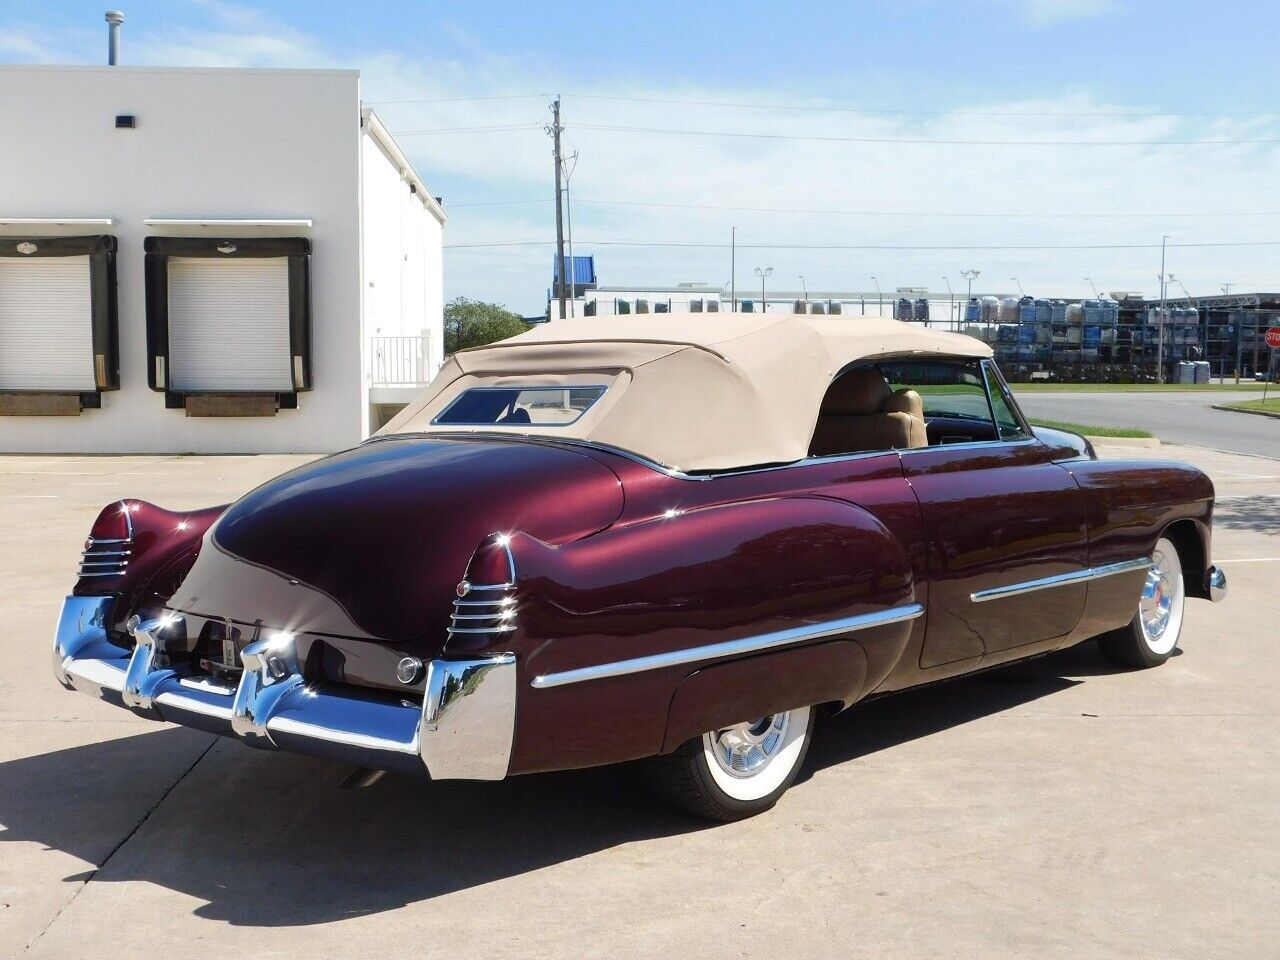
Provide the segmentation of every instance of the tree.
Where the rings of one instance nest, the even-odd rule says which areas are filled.
[[[528,327],[518,315],[497,304],[458,297],[447,304],[444,311],[444,348],[447,355],[462,349],[496,342],[526,331]]]

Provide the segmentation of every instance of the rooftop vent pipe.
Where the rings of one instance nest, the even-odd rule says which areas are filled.
[[[105,19],[109,26],[109,43],[108,64],[113,66],[118,64],[120,26],[124,21],[125,17],[121,11],[110,10],[105,13]]]

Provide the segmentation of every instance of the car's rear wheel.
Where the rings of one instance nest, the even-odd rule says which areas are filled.
[[[810,743],[816,712],[812,707],[803,707],[709,732],[691,740],[671,754],[653,758],[649,768],[650,785],[661,798],[698,815],[722,822],[740,820],[770,809],[794,781],[802,765]]]
[[[1161,537],[1152,554],[1152,564],[1147,576],[1134,618],[1126,627],[1101,636],[1097,642],[1105,657],[1119,666],[1130,668],[1146,668],[1163,664],[1178,646],[1185,605],[1185,589],[1181,561],[1176,547],[1171,540]]]

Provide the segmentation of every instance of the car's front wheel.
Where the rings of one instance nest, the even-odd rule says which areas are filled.
[[[1185,592],[1181,561],[1176,547],[1170,539],[1161,537],[1152,553],[1152,565],[1148,572],[1133,620],[1126,627],[1098,637],[1098,646],[1106,658],[1117,665],[1128,668],[1147,668],[1165,663],[1177,647],[1183,620]]]
[[[649,768],[650,784],[660,797],[697,815],[723,822],[740,820],[770,809],[794,781],[807,754],[816,715],[814,708],[803,707],[709,732],[691,740],[671,754],[653,758]]]

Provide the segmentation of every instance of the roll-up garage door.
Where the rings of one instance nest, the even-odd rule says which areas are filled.
[[[0,390],[97,391],[95,382],[90,261],[88,256],[0,258]]]
[[[169,379],[171,389],[186,392],[212,392],[293,391],[290,335],[289,262],[287,257],[216,259],[193,257],[171,257],[168,266]]]

